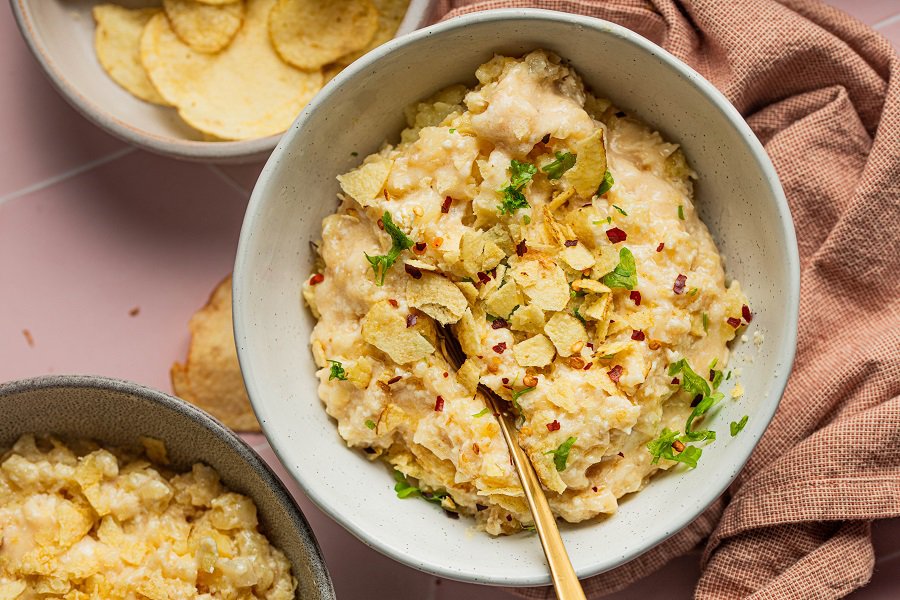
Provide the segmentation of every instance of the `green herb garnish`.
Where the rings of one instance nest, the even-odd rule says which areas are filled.
[[[525,215],[523,218],[524,223],[527,225],[531,223],[531,218],[529,215]]]
[[[573,167],[576,162],[576,158],[574,154],[567,152],[555,152],[556,160],[553,161],[541,168],[547,175],[548,179],[553,180],[558,180],[565,172]]]
[[[557,449],[550,451],[544,453],[547,454],[552,454],[556,470],[560,472],[565,470],[568,458],[571,448],[576,441],[576,437],[568,437]]]
[[[678,462],[682,462],[692,468],[696,468],[698,460],[702,454],[702,449],[695,446],[685,446],[681,452],[675,453],[673,446],[675,442],[679,441],[679,432],[665,428],[658,438],[648,443],[647,447],[653,457],[652,464],[656,464],[662,458]]]
[[[615,267],[613,271],[603,276],[601,280],[603,284],[611,288],[623,288],[631,291],[637,285],[636,268],[634,257],[631,251],[627,247],[622,247],[619,253],[619,264]]]
[[[516,391],[512,392],[512,398],[513,402],[517,402],[520,397],[525,394],[529,392],[534,390],[535,388],[533,385],[532,387],[528,387],[521,390]]]
[[[381,255],[371,256],[365,254],[366,258],[371,265],[375,274],[376,281],[376,285],[383,285],[386,273],[394,263],[402,251],[408,249],[413,245],[413,241],[409,238],[395,225],[389,212],[385,211],[382,217],[382,222],[384,229],[389,235],[392,241],[392,246],[386,255]]]
[[[744,415],[739,421],[730,423],[730,432],[732,437],[735,437],[745,426],[748,420],[748,415]]]
[[[365,426],[371,430],[377,429],[376,428],[376,424],[373,420],[369,419],[368,418],[365,422]]]
[[[678,216],[680,220],[685,220],[685,218],[682,205],[679,205],[678,208]]]
[[[481,417],[485,415],[490,413],[490,409],[486,406],[484,409],[479,412],[472,415],[472,417]]]
[[[417,487],[410,484],[405,475],[401,471],[394,469],[394,477],[396,482],[394,489],[397,494],[398,498],[404,499],[410,497],[420,496],[427,501],[438,505],[442,505],[442,500],[448,496],[448,492],[424,492]]]
[[[603,195],[611,189],[614,184],[614,180],[611,172],[607,170],[604,175],[603,181],[601,183],[595,195]]]
[[[704,332],[708,333],[709,319],[708,314],[704,312],[703,314],[702,312],[702,323],[704,331]]]
[[[624,216],[628,216],[628,213],[618,206],[616,205],[612,205],[614,209],[615,209],[619,212]]]
[[[450,135],[451,134],[455,133],[456,129],[454,128],[450,128],[449,131]]]
[[[344,368],[341,362],[333,360],[328,360],[330,364],[330,370],[329,381],[334,379],[343,380],[347,380],[347,376]]]
[[[583,323],[587,323],[584,317],[580,314],[578,305],[577,307],[576,305],[573,310],[573,315]]]
[[[510,164],[510,184],[500,190],[502,195],[501,204],[497,207],[501,214],[514,214],[518,209],[530,207],[522,190],[531,180],[533,176],[537,171],[537,167],[529,163],[520,161],[513,159]]]

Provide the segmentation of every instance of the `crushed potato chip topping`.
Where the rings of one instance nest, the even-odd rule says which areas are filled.
[[[511,402],[519,421],[518,441],[531,459],[556,514],[573,522],[615,512],[619,497],[639,489],[655,470],[670,468],[677,460],[652,461],[647,445],[666,426],[674,430],[690,411],[691,397],[669,384],[666,365],[683,358],[701,364],[727,361],[727,345],[735,333],[725,318],[743,311],[743,295],[737,282],[726,288],[721,260],[709,234],[692,209],[680,220],[674,206],[692,206],[692,172],[686,164],[674,171],[667,157],[684,155],[637,119],[614,117],[619,109],[585,91],[577,75],[555,55],[536,50],[522,58],[497,56],[477,70],[478,86],[469,90],[456,85],[406,109],[408,125],[396,146],[387,145],[338,179],[342,190],[340,209],[323,221],[321,282],[303,288],[309,305],[320,313],[311,340],[319,369],[319,393],[347,443],[389,461],[404,480],[397,494],[416,493],[471,516],[490,534],[513,533],[532,520],[496,421],[486,417],[479,383]],[[395,242],[393,257],[406,267],[382,270],[373,278],[371,248],[383,248],[388,233]],[[449,363],[436,334],[440,326],[455,336],[465,356],[457,371]],[[355,381],[349,366],[346,381],[330,378],[326,359],[348,365],[367,358],[366,376]],[[687,273],[703,294],[675,296],[671,282],[677,273]],[[708,331],[693,326],[708,313]],[[666,254],[655,252],[661,239],[666,239]]]
[[[0,522],[4,541],[0,548],[0,598],[231,598],[293,600],[297,586],[288,559],[258,531],[257,508],[252,499],[225,489],[216,470],[197,462],[188,472],[176,474],[164,466],[168,461],[164,442],[151,438],[139,438],[144,451],[102,446],[84,439],[67,443],[55,438],[25,434],[10,449],[0,449]]]

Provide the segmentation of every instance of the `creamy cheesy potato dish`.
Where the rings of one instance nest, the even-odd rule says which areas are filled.
[[[167,462],[163,443],[143,437],[147,456],[81,441],[67,445],[58,439],[23,435],[10,450],[0,453],[0,600],[25,600],[38,598],[159,600],[182,599],[293,599],[296,586],[288,559],[257,530],[256,506],[251,499],[223,488],[216,471],[198,462],[188,473],[176,474],[159,465]]]
[[[319,395],[348,445],[384,459],[396,470],[398,496],[421,495],[451,511],[475,516],[479,527],[492,534],[512,533],[533,523],[498,425],[478,388],[485,386],[511,404],[520,444],[532,461],[556,515],[572,523],[616,511],[619,497],[641,489],[653,473],[682,462],[695,467],[703,445],[716,434],[702,427],[704,414],[720,399],[729,341],[752,316],[737,282],[726,285],[721,258],[691,199],[694,174],[682,152],[641,121],[587,91],[576,73],[555,55],[536,50],[522,58],[497,56],[477,69],[477,87],[454,86],[407,110],[408,125],[399,141],[366,158],[358,168],[338,177],[342,189],[340,210],[324,219],[317,270],[304,284],[304,297],[318,320],[310,340],[320,376]],[[442,354],[438,327],[457,338],[466,358],[458,369]]]

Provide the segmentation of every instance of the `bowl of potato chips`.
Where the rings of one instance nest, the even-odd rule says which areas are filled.
[[[430,2],[419,0],[343,0],[323,2],[312,0],[68,0],[10,0],[23,37],[55,87],[80,113],[114,136],[153,152],[187,160],[229,163],[246,162],[266,157],[308,102],[347,65],[397,35],[417,28],[427,19]]]

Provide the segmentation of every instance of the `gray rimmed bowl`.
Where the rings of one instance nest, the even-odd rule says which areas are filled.
[[[40,66],[59,93],[81,114],[108,133],[128,143],[155,153],[191,161],[223,163],[244,163],[265,159],[277,144],[281,135],[236,141],[207,141],[178,117],[174,109],[150,104],[136,98],[116,84],[104,71],[97,60],[93,45],[94,25],[91,10],[94,5],[101,4],[102,0],[10,0],[11,9],[22,35]],[[401,35],[424,25],[433,9],[433,0],[411,0],[404,19],[395,35]],[[158,6],[159,0],[108,0],[127,7]]]
[[[450,520],[428,503],[398,501],[388,469],[347,448],[317,396],[318,378],[308,343],[315,319],[301,306],[300,291],[315,262],[310,243],[320,239],[322,218],[334,211],[338,186],[335,176],[345,172],[387,140],[395,142],[405,123],[403,108],[453,83],[475,84],[474,70],[497,52],[519,55],[537,48],[548,48],[571,62],[588,86],[658,129],[665,139],[679,143],[699,176],[695,202],[725,261],[727,277],[739,280],[755,314],[747,335],[735,341],[730,365],[743,371],[721,386],[727,397],[739,378],[745,391],[740,401],[728,400],[707,423],[725,433],[730,422],[749,416],[746,428],[735,438],[724,433],[704,448],[703,460],[696,470],[677,469],[653,478],[643,491],[624,497],[615,516],[560,527],[578,576],[596,575],[628,562],[671,536],[694,520],[732,483],[767,428],[785,388],[796,348],[799,298],[799,260],[792,218],[778,178],[765,150],[739,113],[712,84],[668,52],[632,31],[596,18],[535,9],[508,9],[466,14],[389,42],[351,65],[309,104],[273,152],[253,192],[244,221],[234,270],[234,326],[240,364],[255,412],[275,452],[309,497],[346,529],[382,553],[413,567],[448,578],[499,585],[542,585],[550,581],[538,540],[526,534],[496,538],[472,531],[471,519]]]
[[[185,402],[161,392],[130,382],[95,376],[47,376],[0,384],[0,448],[8,448],[20,435],[31,432],[56,434],[62,437],[94,439],[110,445],[134,445],[142,435],[164,440],[174,469],[187,471],[194,462],[203,462],[218,471],[224,485],[233,491],[247,495],[256,503],[261,530],[289,559],[298,582],[297,597],[302,599],[333,600],[335,595],[325,563],[313,533],[300,510],[283,484],[255,452],[231,431],[211,416]]]

